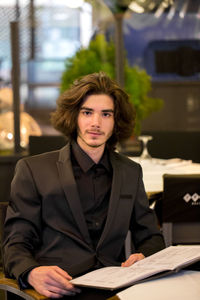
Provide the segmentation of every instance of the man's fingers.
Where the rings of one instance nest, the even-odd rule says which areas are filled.
[[[72,288],[68,287],[57,287],[57,282],[53,281],[50,278],[48,281],[37,287],[37,291],[41,294],[49,298],[60,298],[64,296],[64,295],[69,296],[73,296],[80,292],[80,290],[78,290],[73,287]]]
[[[48,291],[51,293],[53,293],[54,297],[56,295],[62,296],[67,295],[72,295],[70,296],[76,295],[76,292],[71,290],[67,290],[55,287],[56,286],[51,286]]]
[[[32,269],[28,276],[28,282],[40,293],[50,298],[59,298],[63,296],[64,295],[74,295],[81,292],[81,290],[75,287],[69,282],[72,278],[67,272],[56,266],[42,266]]]
[[[64,271],[62,273],[60,269],[59,271],[59,266],[57,269],[56,267],[54,268],[49,269],[48,273],[46,274],[46,278],[49,278],[53,280],[53,281],[57,281],[57,282],[65,285],[65,284],[69,282],[68,280],[71,280],[72,278],[68,273]]]
[[[145,258],[143,254],[141,253],[137,253],[130,255],[128,259],[120,265],[123,267],[127,267],[130,266],[136,262],[140,260]]]
[[[81,290],[75,287],[70,282],[66,280],[61,277],[60,278],[55,276],[54,278],[52,275],[52,274],[44,280],[45,286],[47,290],[51,289],[51,291],[62,291],[62,289],[64,294],[67,291],[69,291],[73,293],[80,293],[81,291]]]
[[[72,278],[67,272],[60,268],[56,266],[55,269],[56,272],[58,276],[55,276],[54,278],[58,283],[60,287],[60,284],[62,284],[64,289],[66,290],[70,290],[72,292],[76,292],[80,293],[82,291],[79,289],[74,287],[74,285],[73,285],[68,281],[72,279]]]
[[[76,294],[76,293],[68,291],[65,291],[65,293],[57,293],[52,291],[46,290],[40,290],[40,294],[41,294],[49,298],[56,298],[54,299],[62,298],[64,296],[75,296]]]
[[[68,273],[59,267],[57,266],[53,266],[54,270],[59,274],[64,277],[68,280],[71,280],[72,278]]]
[[[48,275],[45,280],[46,285],[57,288],[64,291],[69,291],[73,293],[80,293],[81,290],[77,288],[76,288],[68,281],[72,279],[72,278],[68,273],[58,267],[56,267],[49,270]]]

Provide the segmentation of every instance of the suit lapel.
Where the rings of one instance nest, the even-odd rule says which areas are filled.
[[[70,157],[70,144],[68,143],[65,147],[60,150],[59,161],[58,159],[57,165],[60,179],[61,183],[63,189],[75,220],[76,220],[77,223],[80,231],[82,235],[87,242],[87,243],[91,244],[91,240],[89,234],[87,226],[80,201],[76,184],[73,173]]]
[[[108,212],[105,226],[98,244],[97,247],[98,248],[102,243],[106,237],[112,229],[112,222],[114,217],[115,217],[119,199],[120,197],[121,183],[122,179],[121,178],[121,174],[119,162],[115,155],[114,156],[111,152],[110,157],[111,162],[113,169],[113,178],[112,182],[111,193],[109,203]]]

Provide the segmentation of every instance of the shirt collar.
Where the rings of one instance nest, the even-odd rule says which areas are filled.
[[[109,158],[109,152],[106,147],[104,151],[104,152],[98,164],[97,164],[91,159],[87,153],[83,151],[83,150],[78,144],[76,141],[72,141],[71,145],[73,154],[77,162],[83,171],[86,172],[94,166],[97,165],[103,165],[105,169],[109,172],[111,171],[111,164]]]

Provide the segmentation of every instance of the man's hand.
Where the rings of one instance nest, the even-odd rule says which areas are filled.
[[[128,259],[120,265],[123,267],[128,267],[135,263],[136,262],[145,258],[145,256],[141,253],[137,253],[130,255]]]
[[[71,296],[81,292],[81,290],[77,288],[76,288],[68,281],[72,279],[72,278],[69,274],[57,266],[41,266],[33,269],[29,272],[28,277],[28,282],[36,291],[45,296],[51,298],[60,298],[64,296],[64,295],[68,295]]]

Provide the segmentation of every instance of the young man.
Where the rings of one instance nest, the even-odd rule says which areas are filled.
[[[65,295],[75,295],[78,300],[80,291],[70,283],[71,276],[75,276],[103,266],[117,265],[128,266],[139,260],[164,248],[163,239],[157,227],[154,213],[149,207],[142,180],[142,171],[139,165],[114,151],[116,144],[132,135],[134,124],[134,112],[127,95],[117,84],[101,72],[88,75],[75,82],[58,100],[57,109],[52,116],[52,121],[55,127],[67,136],[69,141],[65,147],[60,150],[22,159],[18,162],[11,189],[11,198],[7,213],[5,225],[4,255],[5,271],[8,276],[17,278],[22,288],[30,285],[43,295],[53,298],[59,298]],[[130,230],[133,244],[133,253],[126,261],[124,247],[128,230]]]

